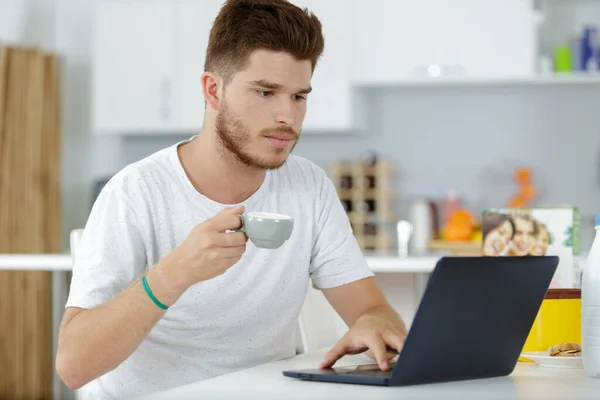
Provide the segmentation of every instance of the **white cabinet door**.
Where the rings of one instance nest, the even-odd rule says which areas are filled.
[[[96,133],[144,133],[196,133],[203,124],[205,107],[200,78],[203,70],[210,29],[222,5],[222,0],[182,1],[109,1],[100,3],[95,15],[93,63],[93,128]],[[325,36],[325,51],[312,78],[313,93],[309,96],[307,116],[303,125],[303,132],[345,132],[352,128],[350,52],[349,30],[346,0],[293,0],[296,4],[307,7],[317,15],[322,23]]]
[[[307,108],[307,113],[302,129],[304,133],[317,133],[346,132],[352,128],[352,112],[350,56],[349,49],[350,48],[347,0],[292,0],[293,3],[301,7],[306,7],[318,17],[321,22],[325,40],[325,50],[317,65],[311,81],[313,91],[309,96]]]
[[[93,45],[93,116],[93,128],[96,133],[149,133],[169,129],[173,126],[174,118],[171,98],[173,86],[173,5],[169,2],[139,2],[102,2],[95,10]]]
[[[397,81],[409,81],[416,78],[446,76],[480,78],[490,78],[516,76],[528,76],[534,73],[536,53],[535,32],[536,28],[532,0],[350,0],[353,50],[353,75],[356,83],[387,83]]]
[[[210,30],[224,0],[203,0],[201,1],[184,1],[176,4],[176,32],[175,36],[177,89],[174,101],[178,116],[178,131],[195,134],[202,126],[204,120],[205,102],[202,91],[201,82],[201,76],[204,70],[204,65]]]

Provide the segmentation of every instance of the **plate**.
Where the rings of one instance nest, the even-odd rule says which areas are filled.
[[[582,356],[572,357],[555,357],[549,356],[547,351],[538,351],[536,352],[527,352],[521,353],[521,356],[537,363],[540,367],[557,368],[579,369],[583,369]]]

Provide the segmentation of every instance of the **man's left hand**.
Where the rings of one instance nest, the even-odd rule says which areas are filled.
[[[362,315],[351,328],[326,355],[319,368],[328,368],[334,365],[339,359],[348,354],[357,354],[362,353],[368,350],[376,361],[382,371],[387,371],[389,368],[389,360],[395,356],[387,352],[387,346],[400,353],[406,337],[406,331],[400,327],[395,326],[391,321],[380,315]]]

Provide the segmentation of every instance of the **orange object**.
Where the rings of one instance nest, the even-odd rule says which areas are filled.
[[[526,200],[524,196],[520,193],[514,196],[513,196],[509,202],[509,207],[516,208],[524,207],[526,203]]]
[[[528,185],[524,185],[521,189],[521,193],[528,199],[530,199],[534,198],[536,194],[536,190],[534,186],[529,184]]]
[[[474,230],[475,219],[472,213],[466,209],[458,209],[450,214],[446,225],[441,230],[445,241],[463,241],[470,240],[473,234]]]
[[[532,174],[530,169],[525,167],[521,167],[516,170],[516,175],[515,173],[516,179],[517,181],[522,184],[527,184],[531,182],[531,180]]]
[[[521,208],[525,207],[535,198],[537,191],[535,187],[532,183],[532,173],[530,169],[526,167],[520,167],[515,170],[515,175],[514,175],[518,185],[518,192],[512,197],[509,199],[508,206],[512,208]]]
[[[471,225],[463,224],[447,224],[443,229],[443,236],[446,241],[465,241],[470,240],[473,232],[473,229]]]
[[[462,225],[462,224],[471,226],[474,224],[475,220],[471,212],[465,209],[460,209],[455,211],[450,215],[448,223],[450,225],[456,225],[454,224]]]

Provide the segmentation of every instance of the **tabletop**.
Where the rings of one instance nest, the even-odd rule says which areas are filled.
[[[229,399],[233,398],[256,399],[391,399],[464,399],[509,400],[550,399],[591,400],[600,398],[600,379],[587,378],[582,369],[564,369],[540,367],[533,363],[518,363],[510,376],[506,377],[399,387],[384,387],[303,381],[283,376],[281,371],[291,369],[316,368],[328,349],[324,349],[291,358],[224,375],[211,379],[143,397],[139,400],[186,399]],[[363,355],[343,357],[335,366],[344,366],[374,362]]]

